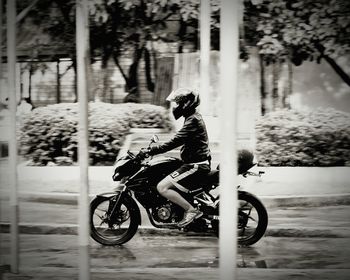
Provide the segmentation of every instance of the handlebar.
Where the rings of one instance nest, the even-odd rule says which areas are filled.
[[[266,173],[264,171],[260,171],[257,173],[249,171],[247,171],[247,172],[243,174],[243,177],[252,176],[260,177],[264,174]]]
[[[142,160],[146,158],[150,157],[150,156],[147,151],[147,150],[149,151],[152,145],[153,144],[158,142],[159,140],[159,139],[157,135],[153,135],[147,148],[141,148],[139,152],[135,157],[136,158]],[[145,151],[146,149],[146,153]]]

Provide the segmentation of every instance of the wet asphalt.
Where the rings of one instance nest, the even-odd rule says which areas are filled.
[[[156,274],[166,270],[177,271],[195,271],[199,269],[211,271],[211,277],[206,279],[215,279],[213,275],[218,272],[219,258],[218,239],[214,237],[194,236],[185,235],[171,236],[147,235],[137,234],[132,240],[123,246],[109,247],[102,246],[92,241],[90,250],[91,266],[91,272],[98,273],[128,272],[129,277],[140,277],[132,279],[146,279],[139,272],[143,270]],[[333,271],[333,279],[350,279],[342,278],[350,269],[350,238],[287,238],[265,237],[251,247],[239,247],[236,266],[241,269],[243,274],[259,270],[262,274],[276,270],[280,272],[292,271],[296,274],[312,271],[315,278],[306,279],[326,279],[327,272]],[[78,237],[70,235],[33,235],[25,234],[20,236],[20,268],[23,279],[40,279],[41,275],[46,275],[50,272],[58,279],[66,279],[77,277],[78,267]],[[9,258],[9,234],[2,234],[2,254],[5,258]],[[195,280],[197,276],[193,276]]]

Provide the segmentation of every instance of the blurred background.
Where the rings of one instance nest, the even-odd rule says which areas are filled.
[[[243,17],[240,27],[240,50],[238,128],[240,145],[254,150],[262,165],[287,166],[338,166],[349,165],[350,65],[349,61],[350,5],[346,0],[289,1],[255,0],[243,0]],[[88,65],[90,112],[90,156],[92,165],[110,165],[123,145],[125,137],[132,128],[159,128],[170,131],[178,126],[168,114],[165,98],[174,87],[186,86],[199,90],[200,49],[199,0],[184,1],[180,0],[156,1],[90,0],[89,5],[90,56]],[[77,158],[77,110],[75,28],[75,1],[22,0],[17,2],[17,93],[20,154],[28,165],[75,165]],[[212,0],[210,22],[210,68],[209,109],[204,112],[212,143],[218,140],[217,126],[220,99],[219,80],[219,59],[220,1]],[[0,79],[1,85],[1,125],[1,158],[7,158],[7,115],[6,4],[2,1],[2,23]]]

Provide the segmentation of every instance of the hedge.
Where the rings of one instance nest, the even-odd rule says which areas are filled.
[[[20,139],[21,154],[26,158],[30,160],[30,165],[73,165],[77,160],[77,134],[78,108],[76,103],[62,103],[44,107],[40,107],[32,111],[26,118],[21,128]],[[123,144],[124,138],[131,128],[163,128],[169,131],[172,127],[166,108],[148,104],[137,104],[133,103],[117,104],[99,103],[91,102],[89,105],[89,142],[90,148],[89,152],[91,165],[113,164],[115,158]]]
[[[271,113],[261,118],[256,128],[257,138],[257,156],[260,165],[265,166],[350,166],[350,114],[330,109],[319,109],[312,111],[283,110]]]

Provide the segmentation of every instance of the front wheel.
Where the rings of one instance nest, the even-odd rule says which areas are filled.
[[[100,244],[110,246],[120,245],[129,241],[136,233],[140,222],[140,212],[138,206],[132,198],[128,196],[124,196],[118,209],[112,220],[110,218],[110,212],[117,200],[118,194],[108,197],[98,196],[90,202],[90,223],[91,237]]]

